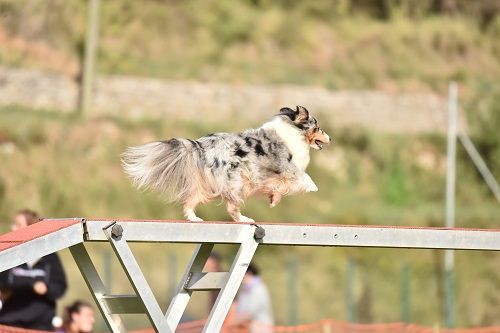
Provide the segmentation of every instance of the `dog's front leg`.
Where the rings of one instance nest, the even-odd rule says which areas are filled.
[[[311,178],[307,173],[304,173],[290,189],[290,193],[312,192],[318,191],[318,188]]]
[[[314,192],[318,191],[318,188],[314,182],[311,178],[307,173],[304,173],[303,178],[302,176],[301,182],[305,192]]]
[[[242,215],[240,209],[240,205],[237,204],[233,202],[228,201],[227,204],[227,210],[233,221],[240,222],[255,222],[254,220],[248,217]]]

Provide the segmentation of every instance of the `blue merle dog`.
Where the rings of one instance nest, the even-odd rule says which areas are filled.
[[[310,115],[307,109],[298,105],[295,110],[285,107],[275,116],[258,128],[246,130],[240,133],[213,133],[194,140],[179,138],[148,143],[134,147],[129,147],[122,155],[122,162],[125,172],[131,177],[138,188],[149,188],[166,194],[171,200],[182,204],[185,217],[191,221],[203,221],[195,213],[196,206],[218,198],[226,200],[228,213],[234,221],[245,222],[253,222],[253,220],[241,214],[240,209],[246,197],[254,195],[267,195],[273,208],[281,199],[283,195],[304,192],[318,191],[318,188],[306,172],[310,159],[309,153],[311,148],[319,150],[330,141],[330,137],[319,127],[316,119]]]

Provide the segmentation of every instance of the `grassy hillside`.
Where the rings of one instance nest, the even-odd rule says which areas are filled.
[[[6,231],[13,212],[24,207],[33,207],[49,217],[66,217],[70,216],[139,218],[144,219],[181,218],[179,207],[165,204],[157,194],[136,191],[120,170],[119,155],[126,146],[156,139],[179,136],[195,138],[207,133],[228,129],[217,124],[146,118],[136,121],[113,118],[76,118],[53,111],[33,111],[15,108],[5,108],[0,110],[0,218],[2,231]],[[285,198],[277,208],[270,209],[264,198],[248,200],[244,212],[259,221],[284,221],[300,223],[377,224],[392,225],[442,226],[444,222],[444,201],[445,139],[439,136],[407,137],[371,133],[353,129],[326,128],[337,143],[319,152],[313,151],[310,172],[321,190],[316,193]],[[358,321],[383,322],[400,320],[401,270],[406,263],[411,266],[411,320],[416,323],[430,325],[442,322],[443,292],[442,251],[432,251],[331,248],[306,248],[262,247],[255,258],[271,288],[277,323],[286,323],[288,319],[288,300],[289,294],[287,270],[289,260],[297,259],[299,274],[299,322],[315,321],[327,317],[347,319],[345,304],[348,260],[355,262],[354,285]],[[499,324],[498,256],[494,253],[458,252],[457,257],[457,325],[470,326]],[[500,219],[498,206],[482,183],[463,151],[459,150],[457,197],[457,227],[497,227]],[[136,245],[137,255],[162,303],[166,304],[171,274],[180,275],[191,251],[188,245],[177,247]],[[90,297],[79,288],[83,283],[68,253],[64,251],[63,256],[73,286],[62,303],[67,303],[76,297]],[[201,208],[200,215],[211,220],[228,219],[223,206],[214,203]],[[198,299],[190,310],[194,317],[204,316],[206,298],[197,295]],[[118,265],[113,265],[113,291],[126,289],[119,276]],[[95,258],[100,269],[104,265],[106,246],[96,246]],[[177,258],[176,270],[167,267],[173,253]],[[231,129],[235,131],[245,128],[236,121]],[[133,325],[144,326],[144,320],[134,318]],[[227,257],[232,249],[220,248]]]
[[[255,83],[288,83],[322,85],[334,89],[375,88],[389,90],[444,90],[449,80],[457,80],[474,93],[485,84],[494,84],[500,73],[500,7],[493,1],[367,1],[357,0],[300,2],[280,1],[142,1],[101,1],[98,69],[100,73],[141,75],[177,79]],[[86,14],[86,1],[59,2],[1,0],[0,35],[5,34],[4,42],[0,44],[0,63],[12,66],[29,66],[59,71],[78,76],[84,38]],[[445,4],[455,4],[456,8],[447,10]]]

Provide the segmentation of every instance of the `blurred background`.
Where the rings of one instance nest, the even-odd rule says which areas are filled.
[[[466,131],[496,179],[500,179],[500,0],[324,0],[304,1],[282,0],[199,0],[185,1],[163,0],[0,0],[0,232],[8,232],[14,212],[27,206],[47,217],[170,219],[183,218],[179,207],[165,204],[159,194],[138,192],[120,169],[120,154],[127,146],[174,137],[196,138],[217,131],[235,132],[259,126],[284,106],[307,106],[335,142],[321,151],[312,151],[309,171],[320,191],[286,198],[273,210],[263,198],[249,199],[243,212],[257,221],[415,226],[445,226],[446,142],[449,82],[458,82],[459,127]],[[260,247],[255,259],[271,292],[276,323],[294,325],[328,318],[363,323],[404,321],[429,326],[446,325],[444,251],[432,250],[333,248]],[[500,256],[494,252],[461,251],[455,253],[454,327],[500,326]],[[500,207],[461,144],[457,144],[456,227],[499,228]],[[193,245],[133,245],[133,250],[164,309],[190,257]],[[128,287],[110,248],[101,244],[92,247],[95,263],[115,293]],[[60,252],[71,284],[61,306],[77,298],[92,300],[68,250]],[[207,220],[228,220],[224,207],[215,202],[201,207],[198,214]],[[192,319],[207,316],[208,295],[201,295],[187,308]],[[92,2],[96,5],[95,59],[86,42]],[[231,264],[233,248],[217,247],[226,268]],[[130,318],[130,328],[147,327],[147,318]],[[98,330],[105,330],[99,317]]]

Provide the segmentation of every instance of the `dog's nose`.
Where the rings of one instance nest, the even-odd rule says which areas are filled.
[[[331,143],[332,139],[331,138],[328,134],[325,133],[326,136],[328,140],[328,143]]]

